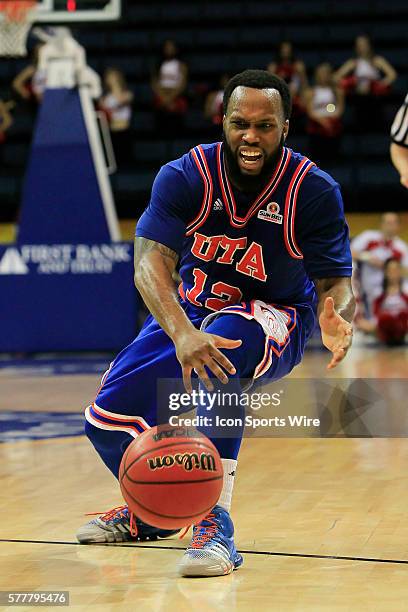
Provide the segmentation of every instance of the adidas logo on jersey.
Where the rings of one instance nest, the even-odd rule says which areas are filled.
[[[279,205],[275,202],[270,202],[267,206],[266,210],[261,209],[257,214],[257,218],[267,221],[274,222],[282,225],[283,217],[280,213],[279,215],[280,209]]]
[[[222,202],[219,197],[218,200],[217,198],[213,204],[213,210],[223,210],[224,206],[223,207],[223,202]]]

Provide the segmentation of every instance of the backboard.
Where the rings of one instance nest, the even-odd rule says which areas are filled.
[[[30,21],[38,23],[67,23],[93,21],[112,21],[120,18],[121,14],[121,0],[37,0],[36,6],[31,12]],[[4,18],[0,12],[0,21]]]
[[[31,26],[36,23],[57,24],[69,24],[83,22],[89,22],[93,23],[115,21],[121,17],[122,0],[0,0],[0,57],[19,57],[27,54],[26,41]]]

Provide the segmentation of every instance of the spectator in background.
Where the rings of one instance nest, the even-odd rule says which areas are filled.
[[[384,263],[384,271],[383,290],[380,296],[374,301],[373,308],[373,318],[367,319],[363,317],[356,320],[356,326],[361,330],[367,333],[375,333],[381,341],[390,346],[403,344],[408,330],[408,294],[403,291],[403,278],[402,267],[400,261],[391,257]]]
[[[390,148],[391,159],[400,176],[400,182],[404,187],[408,188],[408,93],[403,104],[395,116],[391,129],[391,138],[392,142]]]
[[[304,63],[295,56],[292,43],[288,41],[282,41],[279,46],[275,61],[271,62],[267,68],[268,72],[275,74],[282,78],[288,84],[292,97],[292,118],[297,124],[299,119],[305,112],[302,95],[308,84],[306,71]]]
[[[403,276],[408,276],[408,245],[398,237],[400,226],[399,216],[395,213],[389,212],[382,214],[380,230],[366,230],[352,240],[351,244],[352,256],[358,267],[358,275],[361,295],[360,296],[363,306],[359,315],[369,320],[372,316],[374,302],[383,291],[384,269],[385,262],[392,257],[401,263]],[[408,292],[407,280],[404,280],[404,291]]]
[[[22,70],[14,79],[12,83],[13,88],[21,98],[36,107],[38,103],[41,103],[46,83],[46,73],[38,68],[39,56],[39,50],[44,45],[40,44],[35,46],[33,50],[31,63]]]
[[[187,65],[180,58],[179,50],[173,40],[168,40],[163,44],[162,57],[152,79],[152,87],[154,94],[154,104],[156,111],[156,118],[158,126],[163,131],[170,133],[176,132],[184,126],[184,117],[187,110],[187,100],[185,94],[187,85],[188,71]]]
[[[131,125],[133,94],[128,88],[124,74],[120,70],[110,67],[105,70],[103,81],[104,89],[104,94],[100,100],[98,105],[106,114],[109,124],[116,160],[119,167],[123,167],[131,164],[133,158],[132,153],[132,146]]]
[[[381,125],[383,101],[390,92],[391,86],[398,75],[389,62],[383,57],[375,54],[369,36],[361,35],[355,39],[355,57],[348,60],[338,69],[334,76],[336,81],[353,100],[355,105],[357,123],[359,128],[364,131],[376,125]]]
[[[225,85],[226,85],[230,78],[228,74],[224,73],[219,79],[218,88],[208,93],[205,102],[204,113],[205,117],[210,120],[215,132],[219,136],[221,136],[221,129],[223,118],[223,98]]]
[[[12,125],[13,121],[10,111],[14,107],[14,102],[6,102],[0,99],[0,164],[3,164],[3,146],[7,138],[6,134],[8,129]]]
[[[306,128],[310,138],[310,151],[312,158],[320,162],[332,159],[338,155],[342,126],[341,118],[344,111],[344,93],[333,81],[333,69],[329,63],[323,63],[316,67],[314,77],[315,83],[313,87],[306,89],[304,97],[308,120]]]

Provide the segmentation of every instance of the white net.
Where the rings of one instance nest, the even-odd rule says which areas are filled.
[[[17,57],[25,56],[27,52],[26,44],[27,38],[34,16],[35,1],[15,0],[7,0],[7,2],[0,2],[0,56]]]

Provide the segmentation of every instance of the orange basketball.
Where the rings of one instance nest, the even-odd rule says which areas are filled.
[[[121,462],[119,477],[122,494],[130,509],[135,515],[148,524],[165,529],[178,529],[200,521],[216,504],[221,492],[223,480],[223,468],[218,451],[208,438],[193,428],[162,425],[147,430],[133,441],[126,450]]]

